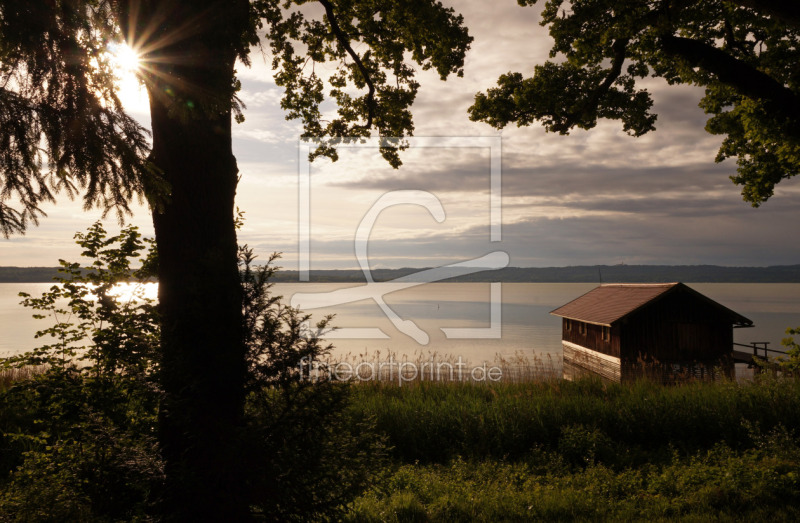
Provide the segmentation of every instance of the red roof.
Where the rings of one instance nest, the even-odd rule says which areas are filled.
[[[590,323],[609,326],[654,300],[669,292],[679,288],[691,292],[730,314],[733,325],[752,325],[752,321],[700,294],[681,283],[667,283],[665,284],[604,284],[594,289],[574,300],[552,311],[551,314],[574,320]]]

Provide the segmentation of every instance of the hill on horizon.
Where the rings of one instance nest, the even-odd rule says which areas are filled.
[[[465,274],[465,269],[450,269],[447,282],[493,282],[576,283],[660,283],[679,281],[689,283],[800,283],[800,265],[757,267],[732,267],[709,265],[595,265],[591,266],[547,267],[510,267]],[[312,282],[364,282],[365,278],[360,270],[319,270],[310,272]],[[414,276],[427,269],[413,268],[375,269],[370,272],[375,281],[388,281],[401,278],[411,281],[425,281]],[[282,270],[276,274],[275,281],[298,281],[298,271]]]
[[[459,282],[603,283],[663,283],[680,281],[686,283],[800,283],[800,264],[794,265],[759,267],[732,267],[712,265],[608,265],[549,267],[509,267],[501,269],[488,269],[480,272],[465,274],[466,269],[439,269],[446,279],[436,281]],[[58,267],[0,267],[0,283],[50,283],[58,273]],[[367,282],[361,270],[317,270],[311,272],[311,282]],[[419,275],[426,268],[400,268],[396,269],[373,269],[372,274],[375,281],[389,281],[400,278],[410,281],[426,281]],[[299,282],[299,272],[292,270],[280,270],[273,277],[274,282]]]

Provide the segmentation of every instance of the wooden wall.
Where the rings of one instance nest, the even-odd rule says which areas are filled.
[[[733,339],[731,321],[717,308],[705,301],[684,293],[675,293],[644,308],[624,320],[620,326],[621,359],[632,363],[641,359],[653,359],[663,362],[712,361],[731,354]]]
[[[562,340],[608,355],[620,358],[620,345],[619,326],[611,326],[610,341],[604,341],[602,337],[602,326],[598,325],[583,323],[586,328],[585,334],[581,333],[580,326],[581,321],[562,319]],[[571,322],[571,330],[567,328],[568,322]]]
[[[594,353],[570,342],[562,342],[563,354],[564,379],[572,379],[586,373],[590,373],[601,377],[610,381],[619,382],[622,377],[622,372],[620,359],[610,356]]]
[[[723,357],[718,360],[699,363],[692,362],[672,363],[654,363],[644,364],[639,362],[623,363],[621,373],[623,381],[633,381],[643,378],[665,384],[676,384],[691,381],[717,381],[723,379],[731,380],[735,377],[732,359]]]

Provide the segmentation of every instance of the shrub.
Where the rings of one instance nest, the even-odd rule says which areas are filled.
[[[53,320],[53,325],[36,335],[49,341],[33,351],[2,361],[7,374],[15,377],[0,390],[0,467],[0,521],[31,521],[142,520],[155,516],[164,475],[156,436],[159,407],[159,331],[156,305],[135,285],[132,299],[120,300],[115,294],[120,283],[146,282],[158,261],[152,242],[142,239],[134,226],[126,228],[117,236],[110,237],[98,222],[85,233],[76,235],[77,242],[91,261],[87,266],[61,261],[61,279],[38,299],[24,294],[24,304],[36,310],[38,318]],[[281,297],[270,294],[274,255],[264,267],[254,268],[252,250],[241,248],[243,303],[248,365],[246,420],[230,466],[246,477],[248,501],[260,518],[284,521],[332,518],[365,487],[383,463],[384,446],[367,421],[356,422],[343,416],[350,397],[349,387],[323,380],[305,380],[302,365],[329,351],[316,336],[331,320],[325,317],[312,331],[306,327],[311,317],[281,303]]]
[[[155,439],[159,392],[157,384],[158,365],[157,360],[158,332],[155,305],[143,296],[141,287],[134,287],[133,296],[123,301],[114,297],[117,284],[133,279],[140,283],[149,278],[155,259],[153,253],[142,255],[148,244],[132,226],[109,238],[99,222],[83,234],[76,234],[77,242],[93,262],[85,267],[61,260],[60,281],[37,299],[22,292],[23,304],[37,311],[36,318],[51,318],[54,324],[36,334],[49,342],[32,351],[3,361],[3,366],[21,374],[0,396],[0,419],[4,428],[0,480],[4,487],[0,499],[0,519],[15,521],[109,519],[128,520],[143,518],[151,506],[163,473]],[[23,372],[34,367],[38,372]],[[131,269],[137,261],[141,268]]]
[[[272,265],[274,255],[265,266],[254,269],[252,251],[245,246],[240,251],[245,298],[244,317],[246,324],[249,370],[247,420],[243,449],[250,499],[263,519],[278,521],[305,521],[336,517],[369,483],[385,462],[384,440],[376,435],[369,420],[358,421],[345,415],[351,393],[350,386],[321,378],[313,379],[312,362],[319,362],[332,348],[322,344],[318,335],[329,328],[330,317],[326,317],[310,328],[310,316],[281,303],[281,297],[271,295],[269,279],[275,270]]]

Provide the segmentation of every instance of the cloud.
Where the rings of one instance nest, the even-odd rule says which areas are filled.
[[[390,267],[427,267],[471,259],[496,250],[508,251],[513,266],[553,266],[627,263],[632,264],[703,264],[742,265],[793,264],[800,258],[800,247],[791,241],[793,209],[786,208],[770,215],[754,213],[721,213],[717,211],[662,217],[640,212],[622,212],[559,218],[536,217],[503,226],[503,242],[489,242],[488,227],[476,226],[455,234],[446,224],[438,231],[415,237],[375,237],[369,243],[370,262],[374,266],[391,261]],[[336,265],[341,268],[356,267],[353,243],[346,239],[331,240],[317,238],[313,241],[312,260],[337,260]]]
[[[735,162],[713,163],[721,138],[704,132],[707,115],[697,106],[704,90],[689,86],[670,86],[660,79],[647,79],[640,84],[653,94],[657,130],[637,139],[623,134],[620,122],[602,121],[591,131],[576,130],[565,136],[547,133],[537,124],[520,129],[512,125],[500,131],[467,118],[475,93],[493,87],[499,75],[514,70],[530,76],[534,65],[546,61],[552,42],[545,28],[539,26],[541,2],[534,7],[520,7],[514,1],[450,0],[446,3],[462,14],[475,40],[466,59],[464,77],[441,82],[434,71],[416,71],[421,86],[413,111],[416,136],[502,136],[503,241],[497,245],[488,240],[489,155],[487,150],[457,148],[404,151],[402,169],[394,170],[374,151],[342,151],[339,163],[322,160],[312,163],[312,267],[355,267],[353,235],[364,214],[381,195],[392,190],[427,190],[439,196],[448,214],[445,223],[437,224],[420,207],[400,206],[381,215],[369,245],[373,262],[387,267],[426,266],[472,258],[500,248],[510,253],[514,265],[547,266],[592,263],[702,263],[767,265],[800,261],[791,226],[798,222],[800,188],[793,179],[781,183],[772,199],[757,210],[746,205],[728,177],[735,173]],[[274,84],[269,57],[254,53],[252,68],[236,67],[243,86],[240,95],[247,106],[245,124],[233,126],[234,150],[242,177],[236,202],[248,215],[239,239],[255,248],[262,259],[274,250],[285,251],[284,266],[296,266],[298,229],[298,140],[303,131],[297,122],[287,121],[279,103],[282,90]],[[1,264],[52,265],[58,257],[76,257],[71,235],[91,224],[96,215],[83,213],[80,204],[64,200],[47,210],[51,215],[24,237],[0,241]],[[151,230],[149,211],[140,206],[134,219],[149,235]]]

